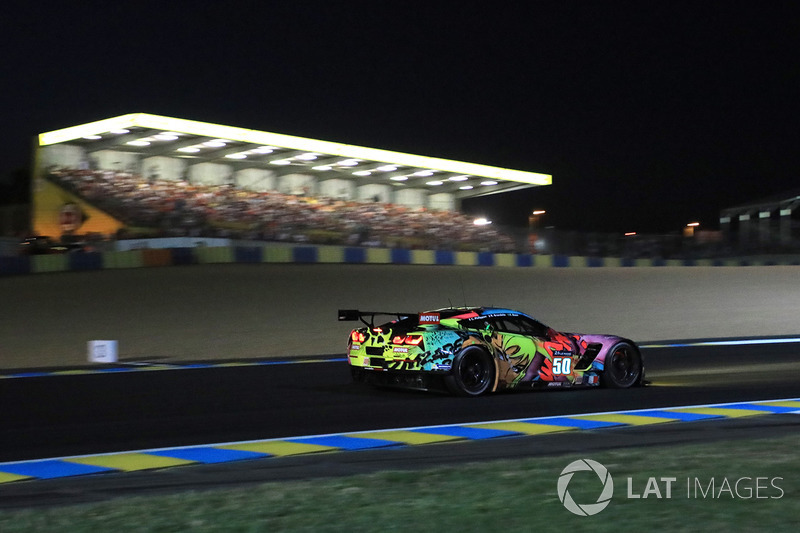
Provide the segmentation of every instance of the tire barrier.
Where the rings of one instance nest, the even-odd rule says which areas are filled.
[[[680,266],[753,266],[800,265],[800,257],[794,256],[738,259],[672,259],[650,258],[646,259],[478,252],[465,252],[442,250],[420,250],[307,245],[299,246],[251,246],[153,248],[104,252],[76,252],[64,254],[0,257],[0,276],[50,272],[81,271],[121,268],[157,267],[198,264],[229,263],[295,263],[302,264],[325,263],[358,264],[440,265],[525,268],[675,267]]]

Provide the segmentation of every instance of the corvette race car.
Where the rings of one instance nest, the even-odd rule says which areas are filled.
[[[628,388],[644,382],[644,367],[642,357],[634,341],[613,335],[588,335],[558,332],[522,312],[507,309],[487,307],[441,308],[419,313],[370,312],[355,310],[339,310],[339,321],[360,321],[365,325],[352,330],[348,339],[347,356],[354,380],[380,385],[425,390],[439,390],[463,396],[475,396],[500,390],[545,387],[581,387],[604,386],[614,388]],[[374,323],[377,316],[395,317],[387,322]]]

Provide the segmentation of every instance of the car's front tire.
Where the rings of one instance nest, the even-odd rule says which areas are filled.
[[[445,378],[445,384],[451,393],[461,396],[478,396],[490,390],[494,383],[495,371],[494,362],[489,354],[483,349],[477,346],[470,346],[459,352],[454,358],[451,371]]]
[[[601,376],[601,382],[603,386],[610,388],[629,388],[641,383],[643,375],[643,368],[641,355],[635,347],[629,343],[625,342],[620,342],[613,346],[606,357],[604,363],[604,369]]]

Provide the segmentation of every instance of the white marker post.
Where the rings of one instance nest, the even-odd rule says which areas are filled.
[[[92,363],[113,363],[117,362],[118,354],[118,340],[93,340],[88,342],[88,360]]]

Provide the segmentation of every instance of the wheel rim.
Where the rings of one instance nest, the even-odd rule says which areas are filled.
[[[637,379],[639,372],[636,357],[628,347],[620,347],[615,350],[612,356],[610,368],[614,381],[622,385],[626,385],[631,383]]]
[[[490,376],[489,368],[484,358],[478,352],[472,352],[465,355],[462,359],[459,370],[460,377],[465,390],[472,392],[482,392],[488,384]]]

